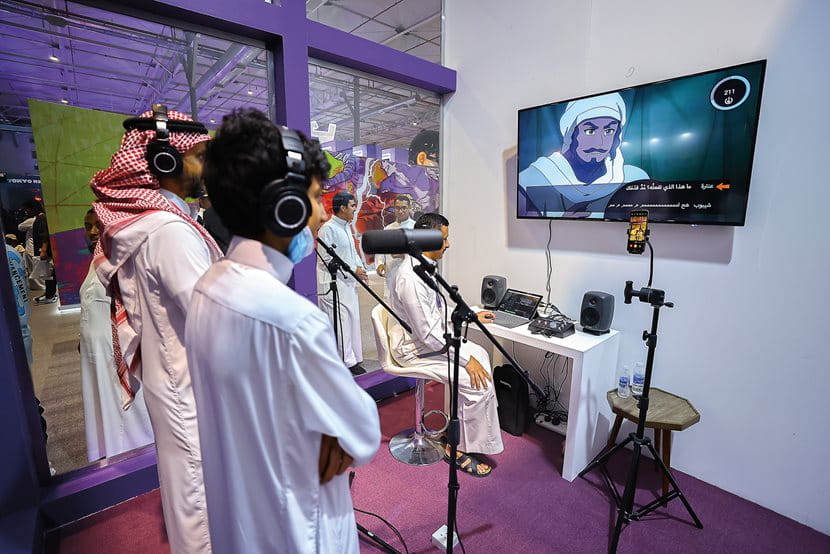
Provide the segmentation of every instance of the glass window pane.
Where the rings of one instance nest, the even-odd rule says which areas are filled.
[[[378,295],[384,296],[391,284],[389,271],[382,277],[376,270],[383,261],[362,252],[360,242],[363,232],[396,226],[409,219],[408,226],[422,213],[440,211],[439,133],[440,125],[440,98],[433,93],[319,61],[309,63],[311,119],[312,134],[318,138],[327,152],[332,169],[324,186],[324,204],[331,215],[332,201],[337,192],[349,192],[355,196],[357,207],[355,216],[348,228],[354,238],[357,252],[369,275],[368,283]],[[369,314],[376,303],[369,293],[359,287],[359,323],[363,345],[355,356],[369,372],[380,368]],[[324,310],[328,295],[328,279],[325,271],[318,267],[318,298]]]
[[[120,408],[112,404],[109,412],[92,413],[83,400],[90,398],[89,390],[81,385],[84,373],[79,352],[80,312],[74,308],[80,303],[80,288],[88,273],[91,257],[84,233],[84,218],[94,198],[88,184],[94,173],[108,166],[121,141],[125,116],[143,113],[155,102],[192,115],[210,127],[217,127],[223,115],[240,106],[254,106],[268,113],[273,102],[268,77],[265,45],[197,28],[183,28],[169,22],[111,12],[74,2],[38,0],[34,2],[2,2],[0,24],[3,46],[0,64],[0,142],[5,173],[0,180],[3,226],[26,246],[27,233],[17,226],[30,218],[30,202],[37,201],[45,207],[53,256],[58,302],[40,305],[31,300],[31,332],[34,340],[32,372],[36,395],[41,400],[48,429],[47,453],[57,472],[64,472],[137,445],[126,440],[112,443],[112,420],[105,425],[104,417],[118,417]],[[31,278],[30,298],[45,295],[37,278]],[[100,391],[100,400],[117,402],[117,391]],[[28,257],[32,263],[39,253],[31,250]],[[100,339],[112,339],[107,328]]]

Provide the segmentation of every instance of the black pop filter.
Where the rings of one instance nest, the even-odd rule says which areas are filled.
[[[368,231],[362,235],[362,249],[367,254],[404,254],[436,251],[442,248],[444,239],[441,230],[435,229],[396,229],[392,230],[386,230]]]

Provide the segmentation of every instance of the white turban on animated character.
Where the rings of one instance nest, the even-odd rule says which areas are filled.
[[[626,106],[620,94],[612,93],[569,102],[560,120],[560,129],[563,139],[561,151],[539,158],[524,171],[532,170],[527,175],[530,185],[550,184],[556,185],[605,184],[619,184],[649,177],[643,170],[634,166],[625,166],[620,146],[626,121]]]

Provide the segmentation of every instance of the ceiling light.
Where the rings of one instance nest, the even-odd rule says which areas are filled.
[[[60,102],[64,104],[68,104],[69,102],[69,100],[65,98],[61,99]]]
[[[59,62],[60,60],[56,55],[52,54],[48,57],[49,61],[55,62]]]
[[[250,89],[247,91],[248,95],[253,95],[254,93],[255,92],[251,89]]]
[[[215,123],[216,121],[216,120],[212,118],[208,121],[210,121],[210,123]]]

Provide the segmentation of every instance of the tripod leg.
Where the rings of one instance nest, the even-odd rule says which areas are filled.
[[[616,551],[622,526],[622,520],[629,521],[632,511],[636,487],[637,476],[641,454],[641,445],[635,443],[629,468],[623,497],[622,504],[618,509],[618,517],[611,545],[609,551],[613,553]],[[633,434],[628,437],[631,441]],[[651,448],[650,441],[647,445]]]
[[[578,477],[582,477],[600,465],[605,464],[614,454],[627,446],[632,440],[631,436],[629,436],[621,443],[610,449],[605,449],[597,455],[595,459],[578,474]]]
[[[667,496],[671,496],[676,490],[676,496],[680,498],[687,511],[692,518],[695,524],[700,529],[704,528],[701,522],[680,489],[677,483],[674,479],[669,469],[658,455],[650,443],[648,446],[652,454],[660,465],[661,470],[670,483],[673,488],[673,491],[669,492]],[[646,513],[652,511],[651,505],[644,508],[640,511],[639,515],[643,515]],[[662,501],[663,497],[661,499],[657,499]]]
[[[624,513],[622,509],[618,509],[618,514],[616,523],[613,535],[611,544],[609,546],[609,554],[615,554],[617,550],[619,539],[621,533],[624,517]]]

